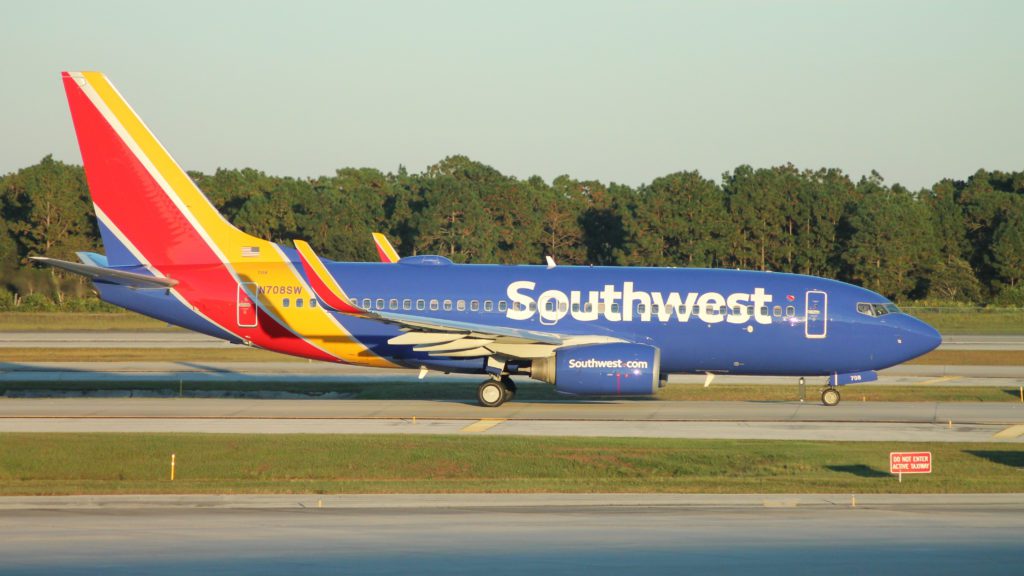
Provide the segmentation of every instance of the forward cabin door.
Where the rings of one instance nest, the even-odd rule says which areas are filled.
[[[807,291],[805,303],[806,318],[805,327],[805,336],[810,339],[822,339],[826,337],[827,333],[827,293],[820,291]]]
[[[238,284],[236,306],[236,317],[238,327],[249,328],[257,327],[258,323],[258,308],[255,303],[254,299],[258,294],[258,284],[251,282],[245,282]]]

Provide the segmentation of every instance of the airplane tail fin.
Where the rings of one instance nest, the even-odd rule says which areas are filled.
[[[248,235],[231,225],[205,197],[186,173],[174,160],[105,76],[98,72],[63,72],[62,77],[107,258],[111,266],[219,263],[238,257],[259,255],[260,247],[267,242]]]

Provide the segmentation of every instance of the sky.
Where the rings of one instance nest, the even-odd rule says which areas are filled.
[[[49,153],[61,161],[81,163],[60,79],[61,70],[100,70],[107,75],[183,168],[204,171],[250,167],[278,176],[315,177],[349,166],[418,172],[450,155],[462,154],[519,178],[538,175],[549,181],[560,174],[636,186],[672,172],[694,170],[715,179],[743,163],[762,168],[790,162],[800,168],[838,167],[857,178],[875,169],[887,180],[918,190],[946,177],[964,179],[979,169],[1022,170],[1024,157],[1024,2],[1012,1],[622,1],[273,1],[3,1],[0,33],[0,175],[33,164]]]

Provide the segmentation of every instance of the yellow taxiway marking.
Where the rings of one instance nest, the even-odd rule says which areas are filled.
[[[943,377],[936,378],[929,380],[924,381],[917,384],[919,385],[927,385],[938,384],[940,383],[958,379],[960,376],[945,376]]]
[[[466,432],[477,433],[486,431],[495,426],[507,420],[508,419],[496,418],[485,418],[471,424],[461,429],[460,432]]]
[[[994,435],[994,438],[1009,439],[1016,438],[1024,435],[1024,424],[1017,425],[1011,426]]]

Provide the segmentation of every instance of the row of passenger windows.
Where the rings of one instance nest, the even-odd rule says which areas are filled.
[[[302,299],[296,299],[294,302],[296,308],[303,308],[305,304],[306,300]],[[282,307],[287,308],[291,306],[291,299],[285,297],[282,301]],[[318,304],[316,299],[309,299],[308,304],[309,308],[316,308]]]
[[[362,305],[364,309],[412,311],[414,306],[413,299],[404,299],[362,298]],[[448,311],[456,310],[461,312],[467,310],[467,300],[416,299],[415,310]],[[754,306],[728,308],[724,306],[718,307],[706,306],[705,313],[709,315],[729,315],[727,314],[754,316]],[[473,312],[480,311],[482,305],[483,312],[493,312],[495,308],[494,302],[490,300],[469,300],[468,309]],[[770,313],[775,317],[795,317],[796,311],[794,306],[788,306],[784,309],[780,306],[774,306]],[[547,301],[545,307],[546,312],[568,312],[568,304],[564,302]],[[572,303],[572,313],[592,313],[594,309],[592,303],[588,302],[581,305],[577,303]],[[527,310],[534,313],[537,307],[533,301],[526,306],[513,302],[512,309],[516,311]],[[510,307],[507,301],[499,300],[496,307],[498,312],[505,312]],[[636,315],[643,315],[647,313],[647,305],[637,304],[635,310]],[[649,312],[654,316],[663,313],[658,305],[652,305]],[[613,313],[620,313],[620,304],[614,302],[609,309]],[[672,314],[677,312],[676,307],[665,306],[664,313]],[[601,314],[605,313],[605,305],[602,303],[597,305],[597,313]],[[769,308],[765,306],[760,309],[761,316],[769,315]],[[691,314],[700,314],[700,307],[692,306]],[[678,312],[685,313],[685,308],[680,306]]]
[[[399,310],[399,299],[393,298],[387,300],[385,305],[385,299],[379,298],[375,300],[368,298],[362,298],[362,308],[366,309],[387,310]],[[453,307],[453,300],[440,301],[432,298],[429,302],[429,311],[437,311],[443,308],[444,311],[451,311]],[[415,302],[415,310],[420,311],[428,310],[428,300],[418,298]],[[413,310],[413,299],[401,299],[401,310],[408,311]],[[483,300],[482,305],[483,312],[493,312],[495,308],[493,300]],[[470,300],[468,306],[470,311],[477,312],[481,310],[481,300]],[[467,301],[461,299],[454,302],[455,309],[460,312],[467,310]],[[505,312],[508,308],[508,303],[500,299],[497,303],[497,312]]]

